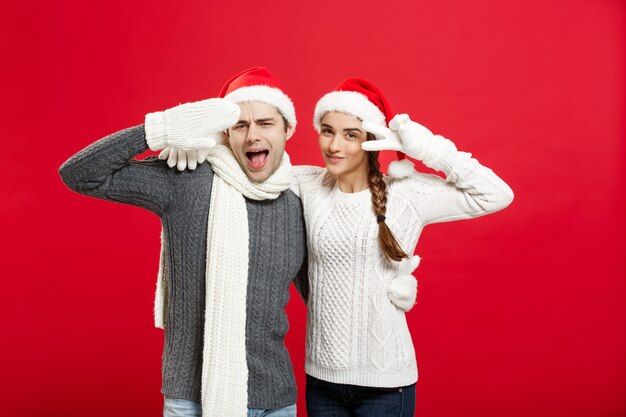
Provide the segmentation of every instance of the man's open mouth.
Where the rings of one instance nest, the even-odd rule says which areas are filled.
[[[263,167],[266,163],[269,152],[268,150],[261,150],[257,151],[250,151],[246,152],[246,158],[247,156],[249,166],[254,169],[258,169]]]

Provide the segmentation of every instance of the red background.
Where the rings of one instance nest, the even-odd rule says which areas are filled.
[[[3,415],[48,416],[152,416],[161,415],[160,374],[162,331],[152,328],[152,306],[157,268],[160,226],[158,218],[140,209],[87,198],[66,190],[55,171],[66,158],[93,141],[122,128],[141,123],[145,113],[216,95],[224,81],[234,73],[254,65],[268,65],[296,102],[300,125],[288,148],[294,162],[321,164],[311,120],[315,101],[347,76],[362,76],[379,85],[398,112],[406,112],[435,132],[450,138],[504,178],[516,192],[515,202],[505,211],[476,220],[428,226],[417,248],[424,261],[416,274],[421,284],[418,306],[408,315],[420,371],[417,393],[417,416],[626,416],[626,294],[624,253],[626,233],[624,210],[626,6],[623,1],[396,1],[236,2],[198,1],[192,2],[110,1],[20,2],[9,0],[0,5],[2,163],[6,170],[1,185],[2,274],[0,391]],[[299,388],[298,410],[304,415],[303,357],[305,309],[294,293],[288,309],[292,327],[286,342],[292,354]]]

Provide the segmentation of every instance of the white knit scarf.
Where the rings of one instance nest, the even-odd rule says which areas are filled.
[[[202,403],[203,415],[215,415],[227,417],[245,417],[247,413],[247,382],[248,376],[245,335],[246,321],[246,298],[248,271],[249,235],[247,211],[244,197],[256,200],[276,199],[284,191],[289,188],[292,182],[291,166],[288,155],[284,153],[280,166],[267,180],[261,183],[254,183],[249,180],[228,148],[217,144],[211,149],[207,159],[214,171],[207,230],[206,298],[202,374]],[[163,306],[162,275],[163,263],[162,261],[157,286],[157,301],[155,305],[155,319],[157,327],[163,327]]]

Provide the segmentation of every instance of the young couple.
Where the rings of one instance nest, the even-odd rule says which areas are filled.
[[[313,118],[326,168],[292,166],[283,148],[297,127],[294,105],[268,70],[258,66],[233,76],[222,89],[218,97],[146,115],[145,124],[123,130],[94,143],[69,159],[60,169],[61,178],[72,190],[95,197],[140,206],[158,215],[162,223],[162,247],[155,305],[155,324],[165,330],[162,371],[165,416],[295,416],[296,388],[290,358],[283,341],[289,324],[284,310],[292,281],[307,303],[306,394],[308,416],[413,416],[417,370],[414,351],[404,315],[414,304],[418,285],[412,274],[420,260],[412,255],[423,227],[432,223],[471,218],[501,210],[513,201],[513,192],[500,178],[451,142],[411,120],[407,115],[394,115],[382,93],[366,80],[348,79],[318,101]],[[379,171],[378,151],[386,148],[407,155],[444,174],[447,179],[415,172],[407,160],[392,163],[389,178]],[[158,158],[132,159],[148,149],[163,150]]]

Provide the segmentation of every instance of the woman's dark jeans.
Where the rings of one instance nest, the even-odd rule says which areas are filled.
[[[337,384],[320,380],[306,374],[306,403],[308,417],[413,417],[415,406],[415,384],[406,387],[390,388],[382,388],[366,387],[343,384]]]

